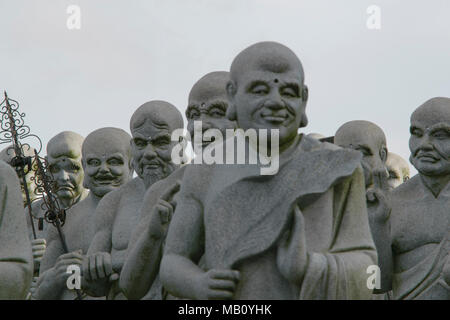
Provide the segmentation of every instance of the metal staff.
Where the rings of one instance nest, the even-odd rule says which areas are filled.
[[[11,160],[10,165],[15,168],[17,174],[22,180],[23,188],[25,193],[28,211],[34,239],[36,239],[36,233],[34,223],[34,218],[32,214],[31,200],[26,179],[25,168],[27,167],[29,173],[32,169],[32,156],[25,156],[23,149],[23,145],[19,140],[19,138],[26,138],[31,136],[37,139],[41,148],[42,144],[38,136],[29,134],[30,130],[29,127],[24,125],[23,116],[26,115],[18,111],[18,102],[8,98],[6,91],[4,93],[5,98],[4,102],[5,104],[1,109],[1,128],[4,130],[1,132],[0,143],[11,142],[16,156]],[[12,107],[10,101],[14,102]]]
[[[36,182],[39,188],[41,188],[45,195],[43,198],[43,203],[47,209],[45,214],[45,218],[47,222],[52,223],[57,229],[62,245],[63,249],[65,253],[69,253],[69,251],[65,237],[62,231],[62,226],[64,225],[66,216],[66,210],[61,208],[58,201],[55,190],[55,183],[53,178],[50,172],[44,168],[44,166],[37,152],[35,150],[35,160],[37,167]],[[77,297],[78,300],[81,300],[83,296],[81,290],[76,289]]]

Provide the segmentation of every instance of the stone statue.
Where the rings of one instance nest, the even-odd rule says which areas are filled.
[[[28,237],[27,225],[25,215],[23,215],[23,205],[20,188],[20,184],[15,171],[6,162],[0,161],[0,203],[1,203],[0,216],[0,300],[7,299],[25,299],[32,281],[33,271],[33,263],[30,243]]]
[[[34,239],[32,236],[31,241],[33,257],[33,264],[35,268],[35,273],[38,274],[40,262],[45,251],[46,247],[46,242],[44,238],[40,238]],[[32,201],[36,200],[37,196],[38,196],[36,183],[34,181],[35,172],[35,168],[32,168],[32,170],[28,171],[28,167],[25,167],[25,179],[27,186],[30,200]],[[9,164],[11,164],[11,160],[16,156],[15,150],[11,144],[0,152],[0,160],[4,161]],[[22,178],[19,176],[19,180],[21,187],[23,204],[25,208],[26,213],[25,214],[29,222],[29,214],[27,206],[27,201],[24,187]],[[23,150],[24,156],[34,158],[35,154],[35,149],[27,145],[23,145]],[[32,235],[31,225],[29,224],[30,229],[28,234]],[[32,291],[34,290],[35,280],[33,283]]]
[[[319,140],[325,138],[326,138],[326,136],[320,133],[310,133],[306,136],[317,140]]]
[[[128,257],[121,272],[120,283],[121,288],[128,299],[161,299],[162,290],[158,275],[159,268],[162,255],[163,244],[174,208],[171,203],[175,194],[179,189],[179,183],[186,167],[184,165],[165,179],[157,182],[149,189],[144,197],[141,219],[136,230],[130,240]],[[227,129],[235,129],[237,124],[226,117],[226,112],[228,105],[226,85],[229,80],[229,72],[220,71],[209,73],[196,82],[190,91],[186,113],[188,131],[191,137],[191,141],[195,143],[194,135],[194,121],[201,121],[202,132],[196,132],[195,134],[201,134],[210,129],[218,129],[225,137]],[[201,145],[193,148],[194,150],[201,150],[212,142],[198,139]]]
[[[177,205],[168,232],[160,270],[161,283],[170,294],[187,299],[348,299],[369,298],[371,293],[367,286],[367,266],[376,264],[377,256],[369,228],[365,200],[364,183],[359,153],[344,149],[297,134],[298,129],[307,125],[305,110],[308,94],[301,62],[289,48],[275,42],[262,42],[251,46],[240,53],[233,61],[227,91],[230,104],[227,110],[227,118],[237,121],[238,128],[255,133],[259,143],[265,140],[272,146],[279,146],[279,169],[274,175],[261,175],[261,169],[267,159],[261,156],[256,164],[252,164],[246,154],[245,164],[227,165],[187,165],[177,199]],[[277,155],[276,147],[269,147],[271,161]],[[255,141],[246,141],[246,147],[256,148]],[[204,260],[202,269],[198,264],[202,255]],[[279,134],[279,141],[271,140]],[[271,133],[267,139],[267,129]],[[263,148],[258,146],[260,154]]]
[[[87,197],[89,191],[84,188],[82,183],[84,176],[81,160],[81,149],[84,138],[75,132],[68,131],[64,131],[51,138],[47,145],[47,156],[48,168],[55,180],[56,193],[58,197],[58,201],[61,208],[68,208]],[[38,274],[41,260],[45,253],[47,233],[50,225],[44,221],[46,209],[42,199],[35,201],[32,205],[32,210],[34,218],[38,221],[36,232],[37,239],[33,239],[31,231],[29,233],[30,240],[32,239],[35,274]],[[37,277],[34,277],[31,289],[32,296],[35,290]],[[31,230],[28,211],[26,215],[29,228]]]
[[[410,171],[408,162],[400,156],[392,152],[388,152],[388,155],[386,163],[386,167],[389,173],[389,177],[388,182],[390,188],[393,189],[397,187],[401,184],[406,181],[410,178]]]
[[[132,165],[138,176],[118,189],[109,193],[101,200],[96,211],[95,236],[88,250],[88,263],[83,270],[85,285],[84,289],[91,296],[105,296],[109,299],[121,299],[125,298],[119,287],[119,276],[126,258],[128,243],[132,233],[138,224],[145,192],[156,182],[166,177],[178,167],[171,162],[171,154],[173,146],[179,141],[171,142],[171,135],[174,130],[183,129],[183,121],[181,113],[172,105],[163,101],[150,101],[139,107],[132,116],[130,122],[130,130],[132,134]]]
[[[418,174],[391,191],[392,212],[390,218],[391,222],[392,246],[394,270],[392,281],[392,287],[395,299],[450,299],[450,216],[449,212],[450,198],[450,98],[437,97],[427,101],[415,110],[411,116],[411,121],[409,146],[411,152],[410,161],[417,170]]]
[[[378,265],[381,271],[380,287],[373,290],[375,294],[381,293],[380,289],[388,284],[390,280],[389,276],[392,272],[392,256],[390,246],[390,233],[389,216],[391,211],[387,194],[389,189],[388,180],[388,173],[386,167],[386,162],[388,153],[385,134],[381,128],[372,122],[360,120],[355,120],[343,124],[337,131],[334,138],[334,143],[341,147],[354,149],[360,151],[362,155],[362,166],[364,170],[367,206],[372,235],[377,249],[378,257]]]
[[[82,164],[85,175],[83,184],[85,188],[90,190],[89,195],[83,200],[79,202],[67,211],[65,223],[62,228],[70,253],[66,253],[63,248],[62,243],[56,228],[50,227],[48,231],[48,247],[41,263],[38,288],[35,294],[36,299],[71,300],[76,298],[75,290],[68,290],[66,283],[70,273],[66,273],[69,265],[78,265],[81,271],[83,263],[83,257],[87,252],[95,234],[94,224],[96,207],[101,199],[109,192],[118,188],[132,179],[130,135],[122,129],[108,127],[96,130],[88,135],[82,144]]]

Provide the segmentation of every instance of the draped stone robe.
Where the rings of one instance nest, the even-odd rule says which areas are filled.
[[[28,290],[32,279],[33,265],[30,240],[29,242],[26,218],[23,211],[23,204],[21,191],[19,181],[15,172],[7,163],[0,161],[0,299],[25,299]]]
[[[367,287],[367,266],[377,264],[377,255],[369,228],[365,196],[364,180],[360,163],[361,155],[357,152],[344,149],[303,136],[300,142],[288,156],[280,155],[280,166],[278,174],[261,176],[259,165],[189,165],[186,170],[180,192],[177,196],[177,207],[172,220],[166,242],[166,253],[179,254],[195,241],[202,242],[203,251],[196,254],[197,258],[203,255],[202,269],[238,269],[242,274],[233,299],[369,299],[372,293]],[[280,273],[276,260],[279,241],[292,227],[292,213],[296,204],[304,215],[308,262],[302,283],[292,283]],[[202,217],[199,223],[196,217],[199,213]],[[201,225],[192,226],[193,222]]]
[[[392,203],[391,222],[391,233],[394,262],[393,292],[395,299],[431,299],[450,300],[450,287],[445,282],[442,276],[443,267],[450,254],[450,183],[435,197],[422,182],[419,174],[409,180],[393,190],[391,194]]]

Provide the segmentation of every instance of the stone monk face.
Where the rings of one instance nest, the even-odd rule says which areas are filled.
[[[88,189],[98,197],[102,197],[107,193],[117,188],[123,184],[131,180],[132,175],[131,160],[131,145],[130,147],[131,136],[122,129],[114,128],[101,128],[89,134],[84,141],[82,148],[82,162],[85,174],[84,179],[84,187]]]
[[[171,135],[174,130],[183,128],[183,121],[182,116],[176,107],[164,101],[150,101],[139,107],[133,115],[130,122],[130,128],[132,135],[132,140],[131,144],[132,148],[133,167],[139,177],[143,179],[147,187],[151,185],[155,182],[166,177],[177,168],[171,160],[171,156],[172,148],[179,142],[175,141],[171,141]]]
[[[226,86],[230,78],[228,72],[219,71],[221,72],[211,72],[200,79],[192,88],[189,95],[189,104],[186,111],[186,117],[188,121],[187,129],[190,134],[192,143],[194,143],[194,122],[201,121],[202,125],[202,131],[195,134],[202,134],[209,129],[219,129],[224,137],[226,136],[226,129],[232,129],[236,127],[235,122],[230,120],[226,117],[226,112],[228,108],[228,102],[226,90]],[[206,147],[212,141],[202,141],[202,147]]]
[[[359,120],[355,120],[346,123],[338,129],[335,135],[334,142],[335,144],[345,148],[350,148],[361,152],[363,156],[362,165],[364,172],[366,187],[370,186],[373,181],[373,174],[383,174],[387,177],[387,170],[385,165],[388,153],[386,145],[386,138],[382,129],[372,122]]]
[[[388,184],[391,189],[395,188],[404,182],[408,180],[410,175],[408,162],[398,155],[394,153],[389,152],[387,157],[386,166],[389,173]]]
[[[411,121],[409,146],[411,151],[410,160],[419,173],[428,176],[438,176],[450,174],[450,98],[434,98],[429,100],[414,111],[411,117]]]
[[[290,49],[280,44],[273,42],[262,42],[251,46],[240,53],[233,61],[230,74],[231,79],[227,86],[228,95],[231,106],[228,116],[231,120],[236,119],[239,127],[245,130],[250,129],[279,129],[280,147],[290,141],[297,135],[298,128],[306,126],[307,122],[305,110],[308,94],[307,88],[304,84],[304,78],[303,69],[300,61]]]
[[[84,176],[84,173],[81,160],[81,149],[84,138],[74,132],[66,131],[60,133],[51,139],[47,145],[47,158],[49,169],[55,179],[57,196],[64,201],[70,201],[78,198],[84,189],[82,184]]]

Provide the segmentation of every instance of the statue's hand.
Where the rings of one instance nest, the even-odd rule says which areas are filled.
[[[307,252],[305,234],[305,224],[303,214],[297,204],[294,209],[293,218],[291,226],[284,234],[280,240],[277,252],[277,265],[280,272],[285,278],[295,283],[300,283],[306,270],[307,262]]]
[[[450,253],[447,257],[447,258],[446,262],[443,268],[443,277],[446,283],[450,286]]]
[[[239,281],[240,275],[239,271],[227,269],[212,269],[202,274],[196,283],[195,292],[195,296],[197,300],[223,300],[232,299],[237,285]]]
[[[83,264],[84,257],[81,250],[78,250],[59,256],[53,269],[53,278],[59,283],[65,286],[67,279],[72,273],[67,272],[69,266],[76,265],[82,268]]]
[[[83,265],[83,277],[88,281],[93,281],[106,278],[112,277],[113,273],[111,255],[106,252],[99,252],[94,254],[87,256]]]
[[[167,189],[165,193],[159,198],[155,206],[151,209],[152,211],[150,220],[149,225],[149,230],[151,237],[159,239],[165,237],[167,230],[177,203],[173,199],[175,194],[180,190],[180,183],[176,182],[174,185]]]
[[[391,209],[387,193],[377,188],[369,188],[366,193],[367,205],[369,220],[376,223],[384,223],[390,218]]]
[[[33,261],[35,266],[35,270],[36,268],[38,269],[46,250],[46,240],[44,239],[35,239],[31,241],[32,247]]]

